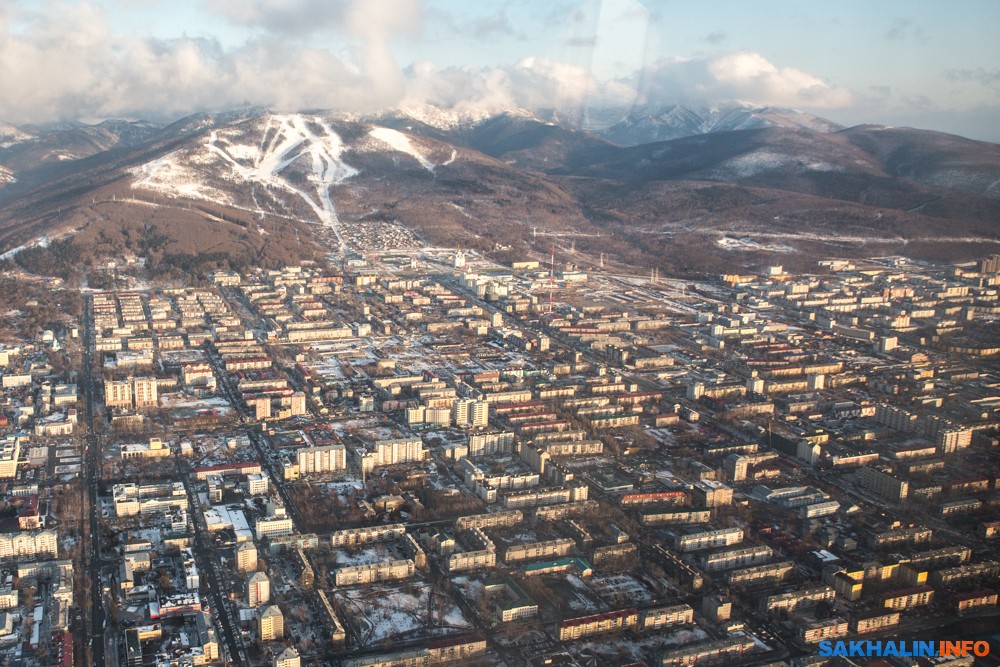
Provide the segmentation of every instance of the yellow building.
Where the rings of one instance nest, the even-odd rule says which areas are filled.
[[[273,667],[300,667],[301,663],[300,655],[296,649],[292,647],[288,647],[274,658]]]
[[[921,565],[917,564],[908,563],[906,564],[901,564],[898,571],[901,581],[909,586],[920,586],[926,584],[928,579],[929,573],[927,569]]]
[[[158,387],[156,378],[135,378],[133,381],[133,393],[135,409],[150,408],[154,408],[158,406]]]
[[[834,589],[838,597],[848,601],[855,602],[861,598],[863,585],[862,581],[853,577],[846,572],[839,572],[834,575],[833,580]]]
[[[262,610],[258,619],[257,627],[259,640],[263,642],[282,639],[284,634],[284,620],[283,615],[279,608],[275,605],[269,605]]]

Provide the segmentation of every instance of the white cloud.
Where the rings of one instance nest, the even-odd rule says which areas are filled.
[[[586,68],[537,57],[528,57],[520,61],[509,72],[512,78],[513,94],[520,93],[524,106],[533,107],[553,106],[557,108],[569,104],[577,104],[599,91],[600,85],[590,71]]]
[[[496,111],[517,106],[518,102],[513,96],[513,85],[507,70],[496,68],[440,68],[429,61],[423,61],[406,68],[407,90],[401,102],[403,106],[414,106],[427,104],[464,111],[483,109]]]
[[[629,83],[618,81],[600,81],[585,67],[534,56],[525,58],[513,65],[489,68],[438,68],[433,63],[421,62],[406,69],[406,96],[401,105],[405,106],[427,104],[464,111],[482,110],[497,111],[514,108],[537,109],[559,109],[565,111],[579,112],[584,106],[629,104],[634,100],[635,90]]]
[[[675,59],[663,60],[646,69],[640,91],[649,102],[677,101],[742,102],[761,105],[819,108],[834,108],[850,105],[855,98],[848,89],[835,86],[816,76],[795,68],[776,66],[759,53],[743,51],[699,59]]]
[[[421,61],[401,70],[390,49],[397,39],[418,39],[424,14],[417,0],[212,0],[213,10],[240,24],[267,28],[240,46],[227,49],[214,39],[184,38],[164,40],[115,33],[103,8],[86,2],[62,2],[31,13],[18,4],[0,6],[0,118],[19,124],[67,119],[125,117],[171,120],[188,113],[260,105],[280,110],[327,108],[350,111],[370,111],[402,104],[430,104],[461,109],[554,108],[572,112],[607,104],[744,101],[749,103],[818,108],[851,105],[852,94],[802,70],[775,65],[758,53],[742,52],[697,59],[665,59],[624,78],[600,81],[591,67],[538,56],[525,57],[511,65],[472,68],[444,67]],[[336,54],[317,40],[294,40],[286,33],[312,21],[311,28],[335,28],[349,46]]]
[[[389,104],[403,95],[405,85],[402,73],[392,54],[390,47],[392,38],[398,35],[418,36],[421,24],[421,13],[417,0],[356,0],[349,9],[346,19],[346,25],[350,34],[364,42],[363,73],[376,103]]]
[[[113,34],[105,11],[89,3],[57,4],[38,12],[0,10],[0,118],[17,123],[104,117],[142,117],[167,121],[196,110],[220,110],[251,104],[284,109],[319,108],[366,110],[394,104],[403,96],[405,81],[389,50],[390,40],[400,32],[411,33],[420,20],[416,0],[400,2],[357,0],[342,18],[345,35],[360,46],[357,60],[338,58],[329,49],[295,44],[282,35],[266,33],[234,49],[224,49],[216,40],[189,38],[162,40]],[[267,8],[278,11],[279,0],[261,0],[256,3],[256,15],[262,21]],[[307,5],[306,0],[290,0],[284,4]]]

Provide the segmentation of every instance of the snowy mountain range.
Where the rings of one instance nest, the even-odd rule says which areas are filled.
[[[165,127],[130,120],[46,128],[0,127],[0,252],[29,243],[38,236],[135,240],[122,230],[134,225],[139,203],[149,224],[168,230],[163,253],[198,255],[199,249],[182,230],[201,221],[199,238],[217,229],[223,254],[237,251],[247,261],[265,256],[271,236],[294,224],[296,240],[318,235],[345,249],[368,226],[400,223],[432,242],[462,243],[486,251],[505,246],[531,252],[539,233],[578,238],[573,251],[586,253],[589,244],[636,264],[656,263],[678,250],[677,269],[697,271],[768,253],[787,263],[821,254],[853,254],[889,251],[904,245],[931,256],[970,253],[972,245],[995,243],[1000,215],[1000,146],[932,132],[870,125],[846,129],[818,117],[786,109],[738,107],[611,110],[572,117],[550,111],[507,110],[491,114],[425,107],[397,109],[365,116],[326,112],[277,114],[260,108],[192,115]],[[750,243],[753,238],[780,238],[780,243]]]

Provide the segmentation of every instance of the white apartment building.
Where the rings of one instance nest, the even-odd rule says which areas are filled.
[[[314,474],[345,470],[347,466],[346,449],[343,445],[332,445],[328,446],[303,448],[298,451],[299,475]]]

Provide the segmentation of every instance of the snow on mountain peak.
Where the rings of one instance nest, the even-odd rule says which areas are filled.
[[[340,136],[320,117],[307,117],[300,114],[267,115],[259,146],[246,145],[234,143],[227,138],[225,131],[213,131],[205,147],[214,152],[226,162],[234,173],[244,180],[287,189],[288,183],[278,175],[292,163],[306,159],[310,160],[312,171],[311,181],[325,186],[335,185],[359,172],[342,161],[342,155],[346,150]]]
[[[282,190],[299,196],[313,211],[320,223],[330,227],[339,238],[339,220],[330,193],[330,188],[357,174],[357,170],[344,162],[343,155],[347,149],[338,134],[320,117],[298,114],[264,115],[254,127],[259,135],[259,142],[247,144],[249,127],[242,125],[213,129],[197,148],[187,151],[177,151],[143,165],[133,172],[139,177],[132,187],[151,189],[180,196],[233,204],[232,199],[208,183],[208,179],[221,173],[226,179],[260,186],[271,191]],[[290,178],[283,173],[293,165],[306,172],[307,186],[303,186],[300,179]],[[256,204],[257,200],[251,189],[251,196]]]
[[[500,115],[537,119],[537,115],[522,108],[509,108],[478,106],[455,106],[447,109],[425,104],[418,105],[402,105],[393,111],[398,114],[439,130],[451,130],[464,126],[473,126]]]
[[[369,136],[389,146],[395,151],[404,153],[411,156],[426,169],[433,174],[435,165],[419,152],[416,149],[408,136],[396,130],[382,127],[374,127],[369,132]]]
[[[33,139],[33,135],[26,132],[11,124],[0,121],[0,149],[5,148]]]

